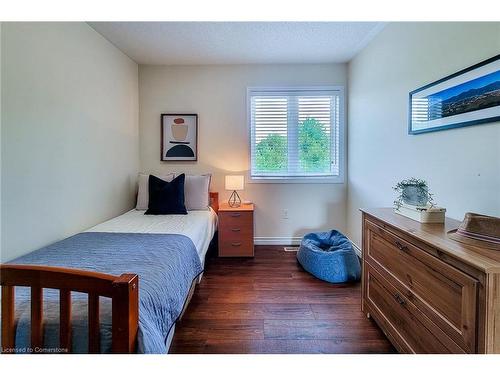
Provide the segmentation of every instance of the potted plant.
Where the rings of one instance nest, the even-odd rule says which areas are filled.
[[[398,209],[404,204],[421,207],[428,206],[433,206],[433,197],[429,190],[426,180],[418,179],[413,177],[408,179],[403,180],[397,183],[393,188],[398,194],[397,198],[394,202],[395,208]]]

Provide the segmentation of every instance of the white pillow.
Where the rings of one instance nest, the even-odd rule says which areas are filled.
[[[209,206],[209,189],[211,177],[211,174],[207,174],[203,175],[186,175],[185,182],[185,205],[187,210],[207,210]]]
[[[136,210],[147,210],[149,203],[149,174],[145,174],[139,173],[138,180],[138,192],[137,199]],[[172,181],[174,177],[173,173],[161,176],[156,176],[161,179],[168,182]]]

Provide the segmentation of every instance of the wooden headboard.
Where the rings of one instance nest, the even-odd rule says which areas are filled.
[[[219,193],[217,192],[209,192],[209,204],[216,213],[218,213],[219,205],[219,201],[218,196],[219,198]]]

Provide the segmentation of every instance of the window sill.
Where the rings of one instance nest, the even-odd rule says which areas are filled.
[[[261,184],[259,183],[268,184],[344,184],[343,176],[327,177],[256,177],[248,176],[247,183],[252,184]]]

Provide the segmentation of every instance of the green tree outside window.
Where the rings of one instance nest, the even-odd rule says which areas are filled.
[[[329,136],[321,122],[314,118],[308,118],[299,124],[298,145],[298,152],[301,172],[328,172],[330,167],[330,143]],[[255,161],[257,170],[269,172],[280,172],[287,171],[288,167],[288,145],[287,137],[277,134],[269,134],[266,138],[262,139],[256,146],[256,157]]]
[[[268,136],[259,142],[256,146],[256,166],[258,170],[269,172],[278,172],[287,170],[288,163],[287,148],[287,141],[286,137],[278,134],[269,134]]]
[[[299,126],[299,159],[302,171],[307,172],[325,172],[329,171],[330,165],[330,142],[329,137],[325,130],[324,126],[316,118],[306,118]]]

